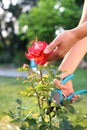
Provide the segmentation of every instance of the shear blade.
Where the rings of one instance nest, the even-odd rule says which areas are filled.
[[[53,101],[57,103],[55,104],[60,104],[60,94],[57,92],[55,92],[52,96]]]

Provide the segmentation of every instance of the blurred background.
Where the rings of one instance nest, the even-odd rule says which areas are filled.
[[[9,64],[11,65],[20,66],[25,62],[29,62],[25,57],[25,53],[27,50],[28,45],[29,45],[31,40],[34,40],[37,36],[39,40],[48,42],[48,44],[61,32],[65,29],[69,29],[74,27],[78,24],[81,14],[84,0],[0,0],[0,65],[5,65]]]

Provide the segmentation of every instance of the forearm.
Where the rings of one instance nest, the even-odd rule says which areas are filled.
[[[79,26],[78,26],[75,28],[71,30],[75,36],[75,37],[77,40],[78,41],[82,39],[87,36],[87,22],[84,22],[84,23]]]
[[[86,20],[87,22],[87,0],[85,0],[83,7],[83,9],[81,17],[79,24],[79,25],[85,22]]]
[[[85,38],[76,43],[66,55],[59,67],[58,69],[63,71],[67,71],[66,72],[62,74],[62,78],[63,78],[73,73],[74,73],[74,72],[78,66],[80,62],[84,56],[87,52],[87,37],[85,37]]]

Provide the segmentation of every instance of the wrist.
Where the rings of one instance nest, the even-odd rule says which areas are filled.
[[[71,31],[74,41],[74,43],[78,42],[81,38],[79,34],[79,30],[78,32],[77,28],[73,28]]]
[[[72,31],[72,32],[75,36],[76,41],[78,41],[87,36],[87,22],[86,22],[82,24],[79,26],[78,26],[70,31]]]

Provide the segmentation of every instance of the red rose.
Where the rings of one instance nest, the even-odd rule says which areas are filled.
[[[47,45],[47,43],[46,42],[38,41],[39,42],[35,42],[32,47],[28,47],[28,53],[25,53],[27,59],[32,60],[30,59],[34,59],[35,63],[38,64],[42,65],[46,63],[46,59],[49,54],[44,54],[43,52]]]

